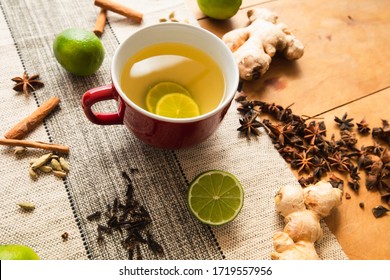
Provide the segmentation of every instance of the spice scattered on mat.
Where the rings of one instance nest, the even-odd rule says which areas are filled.
[[[63,241],[67,241],[69,236],[70,235],[66,232],[64,232],[61,236],[63,240]]]
[[[34,210],[35,208],[35,204],[34,204],[30,202],[21,202],[16,204],[18,205],[18,206],[25,211],[30,212]]]
[[[189,21],[187,18],[181,21],[180,20],[176,18],[175,13],[175,11],[172,11],[168,16],[168,18],[160,18],[159,21],[160,23],[167,22],[180,22],[187,23],[188,25]]]
[[[44,86],[43,82],[39,80],[39,74],[34,75],[30,77],[29,76],[26,71],[25,71],[21,77],[15,77],[11,79],[12,81],[16,82],[16,85],[12,88],[16,91],[22,92],[26,95],[24,96],[29,96],[29,92],[31,91],[35,91],[37,87],[38,88]]]
[[[48,173],[52,173],[56,176],[60,178],[65,178],[70,169],[69,164],[64,158],[59,156],[52,153],[47,153],[36,159],[31,160],[30,163],[29,173],[31,178],[35,181],[39,176],[39,172]]]
[[[114,231],[118,231],[121,237],[121,243],[124,249],[128,251],[128,259],[142,259],[140,244],[145,244],[147,248],[156,254],[163,254],[164,252],[163,247],[155,240],[148,227],[152,220],[150,215],[144,206],[140,205],[138,201],[134,199],[133,192],[133,185],[129,176],[126,172],[122,172],[122,175],[127,182],[127,189],[125,195],[124,205],[119,198],[115,198],[112,204],[108,204],[105,212],[97,211],[87,216],[87,220],[91,222],[97,222],[97,239],[98,243],[104,242],[106,234],[113,234]],[[103,216],[106,218],[105,224],[100,223]]]

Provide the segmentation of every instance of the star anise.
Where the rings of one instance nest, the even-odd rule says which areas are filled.
[[[342,144],[347,146],[349,147],[353,147],[358,141],[356,137],[356,134],[347,130],[341,130],[340,134],[341,136],[341,141],[343,142]]]
[[[278,128],[279,132],[278,139],[280,144],[284,146],[285,144],[285,140],[288,140],[289,142],[289,137],[295,134],[294,128],[290,125],[292,124],[288,124],[286,125]]]
[[[320,123],[315,123],[317,122],[313,121],[304,129],[304,134],[305,134],[304,138],[308,140],[310,140],[310,145],[314,145],[315,144],[317,140],[321,140],[323,135],[327,134],[326,133],[326,127],[325,129],[323,125],[321,127]]]
[[[365,118],[364,118],[358,123],[356,123],[357,127],[357,131],[358,129],[359,133],[364,134],[369,134],[371,129],[369,128],[369,124],[367,122]]]
[[[349,172],[350,170],[351,163],[350,159],[346,156],[342,156],[340,152],[337,152],[332,155],[333,156],[328,157],[331,167],[335,167],[336,169],[337,170],[341,172]]]
[[[281,121],[285,122],[289,122],[292,118],[292,111],[291,107],[295,104],[293,103],[287,107],[282,110],[277,114],[276,118]]]
[[[343,190],[343,186],[344,184],[343,180],[333,174],[329,177],[329,182],[332,186],[334,188],[338,188],[342,190]]]
[[[384,148],[383,146],[376,142],[374,142],[374,145],[368,146],[364,148],[367,153],[371,153],[379,156],[382,152],[383,152]]]
[[[372,137],[375,138],[382,140],[390,144],[390,125],[388,121],[386,120],[382,120],[382,127],[378,128],[373,128],[372,131]]]
[[[350,178],[348,180],[348,185],[353,191],[358,192],[359,188],[360,188],[360,184],[358,180]]]
[[[30,77],[28,75],[25,70],[22,76],[23,77],[15,77],[11,79],[13,81],[17,83],[13,88],[16,91],[23,91],[23,93],[27,96],[28,96],[29,90],[34,91],[35,91],[37,87],[41,87],[45,84],[39,80],[39,74],[34,75]]]
[[[380,183],[381,176],[383,164],[383,163],[380,159],[378,160],[374,160],[370,166],[365,167],[366,172],[367,170],[366,181],[366,186],[368,190],[372,190],[373,189],[378,188],[378,187]]]
[[[319,179],[330,170],[328,162],[323,158],[318,156],[314,156],[313,161],[313,163],[315,167],[313,171],[313,175],[317,178]]]
[[[311,175],[307,177],[301,176],[298,180],[298,181],[302,187],[306,187],[310,185],[316,184],[318,181],[319,180],[315,177]]]
[[[247,138],[250,139],[250,137],[252,134],[256,136],[258,136],[260,135],[260,131],[257,129],[263,125],[258,121],[256,120],[257,116],[256,112],[252,114],[248,114],[242,118],[239,119],[239,121],[241,125],[237,130],[245,133]]]
[[[275,146],[278,150],[278,151],[286,161],[286,162],[290,163],[293,158],[294,154],[298,152],[297,148],[294,147],[290,145],[286,145],[284,146],[279,143],[278,142],[276,147],[276,144]]]
[[[268,113],[276,117],[285,109],[280,105],[278,105],[274,103],[270,104],[269,103],[265,103],[261,108],[263,112]]]
[[[354,166],[351,170],[349,176],[351,178],[348,178],[348,186],[353,190],[357,193],[360,187],[360,178],[358,170],[358,166]]]
[[[294,168],[298,168],[298,174],[302,171],[308,172],[309,174],[311,169],[314,165],[312,161],[313,161],[313,157],[309,157],[306,153],[306,151],[301,152],[303,153],[297,153],[294,155],[298,158],[291,161],[291,166]]]
[[[238,110],[243,116],[247,114],[258,113],[259,113],[259,106],[260,108],[262,106],[262,102],[254,100],[255,101],[246,100],[242,100],[237,108],[237,112]]]
[[[351,118],[347,118],[348,116],[346,112],[341,119],[339,117],[335,116],[335,122],[337,122],[340,128],[340,130],[349,130],[355,125],[351,122],[355,119]]]

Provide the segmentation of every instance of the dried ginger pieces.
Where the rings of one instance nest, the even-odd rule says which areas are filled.
[[[277,51],[283,53],[286,59],[291,60],[299,59],[304,54],[304,45],[288,30],[286,25],[282,23],[277,23],[278,16],[274,13],[266,9],[252,9],[247,12],[250,24],[246,27],[233,30],[225,34],[222,39],[234,54],[238,65],[241,79],[246,80],[255,80],[260,78],[269,68],[272,58]]]

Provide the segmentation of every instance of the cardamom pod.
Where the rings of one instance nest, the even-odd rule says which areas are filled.
[[[58,161],[59,157],[59,156],[54,154],[51,156],[51,159],[57,159]]]
[[[19,155],[25,153],[26,150],[28,150],[24,147],[15,147],[14,149],[14,153],[15,155]]]
[[[62,167],[61,166],[61,165],[57,159],[52,159],[51,161],[51,165],[53,169],[54,170],[59,171],[63,171]]]
[[[20,202],[22,203],[17,203],[17,205],[21,208],[26,211],[31,211],[35,209],[35,205],[33,203],[27,202]]]
[[[53,168],[47,165],[42,165],[44,166],[39,167],[39,170],[44,171],[42,172],[48,173],[52,172],[53,169],[51,169]]]
[[[39,168],[39,167],[44,165],[48,162],[52,155],[52,153],[47,153],[49,154],[46,154],[42,156],[36,160],[34,162],[31,167],[31,169],[35,170],[35,169]]]
[[[61,166],[64,171],[69,172],[69,163],[62,157],[60,157],[59,160],[59,162]]]
[[[30,165],[30,166],[34,164],[37,159],[36,157],[35,159],[31,159],[29,163]]]
[[[35,180],[38,178],[38,172],[37,174],[31,166],[29,169],[29,174],[32,179]]]
[[[65,174],[67,173],[63,171],[53,170],[53,174],[58,177],[61,178],[65,178],[67,174]]]

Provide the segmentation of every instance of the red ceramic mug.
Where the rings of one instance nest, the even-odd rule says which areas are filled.
[[[176,149],[188,147],[199,143],[205,140],[214,133],[223,119],[233,99],[239,83],[238,67],[231,52],[219,38],[207,30],[192,25],[176,23],[162,23],[141,29],[129,37],[119,46],[114,55],[111,67],[112,84],[95,88],[84,93],[81,102],[86,116],[91,122],[100,125],[108,125],[123,124],[138,138],[145,143],[157,148]],[[161,43],[173,43],[186,44],[204,52],[216,62],[223,75],[224,82],[222,98],[218,105],[210,111],[195,117],[182,119],[178,118],[170,118],[157,115],[150,112],[138,105],[125,94],[120,83],[120,77],[128,59],[147,47]],[[101,112],[96,112],[91,108],[95,103],[112,99],[116,99],[118,106],[118,111],[113,113]]]

